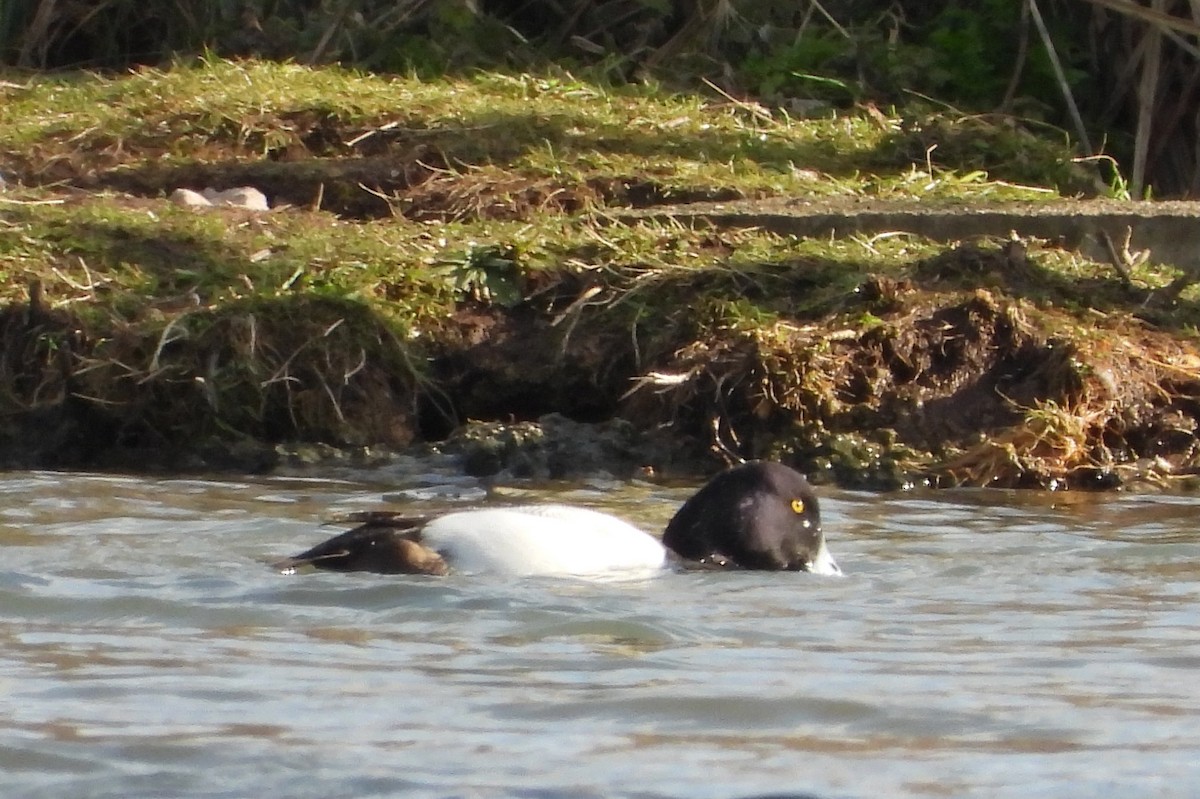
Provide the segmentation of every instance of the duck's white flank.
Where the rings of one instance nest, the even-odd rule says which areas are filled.
[[[512,575],[592,575],[658,570],[666,565],[666,550],[658,540],[621,519],[594,510],[560,505],[539,505],[452,512],[431,521],[422,530],[423,543],[444,555],[456,571],[494,573]]]

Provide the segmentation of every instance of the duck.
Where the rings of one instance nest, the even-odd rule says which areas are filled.
[[[775,461],[749,461],[721,471],[684,502],[669,522],[660,540],[619,517],[588,508],[554,504],[469,509],[432,516],[376,511],[349,515],[343,521],[358,522],[358,526],[273,565],[282,572],[293,573],[303,567],[346,572],[360,571],[389,574],[491,573],[512,576],[543,576],[586,577],[644,574],[673,569],[707,569],[799,571],[838,576],[842,571],[826,546],[817,496],[805,477],[793,468]]]

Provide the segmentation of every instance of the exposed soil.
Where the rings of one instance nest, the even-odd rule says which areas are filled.
[[[913,483],[1108,488],[1148,480],[1162,484],[1200,472],[1200,349],[1193,325],[1198,310],[1184,292],[1200,272],[1198,205],[1071,201],[1018,205],[756,198],[731,190],[668,190],[646,177],[562,180],[463,168],[415,138],[361,137],[310,119],[304,136],[258,160],[216,152],[170,169],[116,146],[75,159],[26,153],[3,163],[14,184],[48,187],[79,204],[103,190],[106,202],[154,211],[172,189],[253,185],[267,193],[276,209],[259,220],[235,210],[212,210],[235,224],[271,224],[272,216],[335,213],[347,221],[393,217],[409,220],[534,219],[540,214],[570,214],[597,227],[655,220],[710,228],[713,262],[728,254],[722,231],[751,227],[815,239],[906,232],[948,243],[940,255],[880,269],[842,261],[807,257],[745,271],[699,269],[652,281],[596,263],[519,275],[520,292],[511,303],[466,295],[449,316],[407,341],[371,305],[298,291],[215,305],[188,304],[186,284],[174,285],[173,265],[197,259],[194,241],[115,236],[104,244],[124,260],[157,265],[157,277],[182,303],[157,299],[102,324],[48,302],[35,281],[27,299],[0,311],[0,464],[11,466],[268,470],[287,458],[287,442],[324,442],[340,447],[434,447],[457,453],[470,471],[564,476],[587,471],[698,470],[732,457],[782,457],[817,477],[849,485],[893,488]],[[1182,270],[1176,283],[1152,288],[1129,278],[1124,249],[1145,250]],[[1048,252],[1080,250],[1098,262],[1089,274],[1071,276],[1047,267]],[[705,309],[714,302],[752,304],[761,317],[714,321]],[[624,301],[637,289],[640,306]],[[201,255],[219,265],[221,252]]]
[[[1021,297],[1046,283],[1021,242],[1002,245],[963,245],[912,266],[905,280],[875,275],[856,287],[836,315],[687,337],[679,330],[635,343],[623,318],[612,311],[563,316],[586,287],[573,272],[547,278],[536,296],[511,309],[467,301],[430,346],[428,370],[418,376],[384,323],[359,306],[300,297],[276,309],[232,307],[193,314],[189,336],[151,340],[90,337],[79,318],[47,308],[34,286],[30,300],[0,312],[0,381],[25,410],[3,420],[4,463],[14,466],[267,470],[288,452],[275,442],[302,440],[399,448],[431,444],[461,455],[468,470],[562,477],[602,470],[625,475],[639,468],[692,471],[712,457],[778,457],[794,462],[818,478],[873,488],[920,483],[1109,488],[1136,480],[1195,474],[1199,462],[1195,433],[1200,413],[1200,354],[1193,340],[1128,316],[1095,310],[1090,322]],[[219,380],[222,397],[241,394],[241,416],[214,412]],[[855,308],[875,321],[865,326],[841,327]],[[703,286],[681,287],[681,298]]]

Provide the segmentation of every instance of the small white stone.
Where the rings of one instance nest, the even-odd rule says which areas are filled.
[[[206,207],[211,206],[211,202],[201,193],[188,189],[180,188],[173,191],[170,196],[169,200],[177,205],[188,207]]]
[[[204,190],[203,195],[214,205],[240,207],[250,210],[263,211],[269,210],[269,205],[267,199],[263,193],[254,187],[237,187],[223,191],[217,191],[210,188]]]

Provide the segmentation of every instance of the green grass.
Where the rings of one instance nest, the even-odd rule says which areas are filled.
[[[1023,273],[1005,272],[1002,262],[981,272],[943,273],[929,263],[945,246],[907,234],[827,240],[799,239],[755,229],[716,231],[648,221],[624,226],[552,215],[534,220],[492,220],[439,224],[397,224],[388,219],[351,223],[328,214],[297,210],[254,217],[195,212],[160,201],[101,196],[54,205],[0,204],[0,301],[23,302],[30,281],[40,281],[51,304],[98,320],[108,315],[131,319],[146,309],[187,304],[209,308],[254,297],[275,297],[307,293],[365,302],[404,330],[437,327],[474,288],[513,289],[532,296],[563,283],[566,276],[598,288],[592,305],[680,306],[689,307],[689,295],[728,304],[733,319],[737,308],[809,320],[849,307],[852,314],[862,314],[854,289],[871,275],[932,280],[923,290],[950,292],[995,287],[1002,279],[1010,293],[1081,316],[1125,308],[1132,300],[1111,268],[1049,246],[1032,245],[1029,268]],[[1137,291],[1162,288],[1177,275],[1170,267],[1142,264],[1133,274]],[[1182,295],[1186,307],[1194,307],[1194,288]],[[1195,324],[1181,314],[1177,324]]]
[[[481,177],[497,183],[505,174],[575,186],[591,181],[643,181],[679,195],[719,191],[743,195],[826,195],[1038,199],[1054,194],[1045,185],[1028,187],[989,178],[973,153],[959,164],[926,159],[925,145],[914,145],[901,118],[851,113],[800,121],[713,93],[709,98],[668,92],[654,85],[612,86],[562,73],[554,75],[508,75],[493,73],[429,81],[370,75],[333,67],[207,59],[165,70],[145,69],[122,77],[80,73],[9,80],[0,100],[0,168],[29,182],[86,176],[104,181],[110,171],[232,160],[246,162],[281,156],[298,159],[381,155],[438,164],[463,176],[480,167],[495,170]],[[1056,150],[1060,164],[1069,160],[1067,148],[1043,141],[1022,149]]]

